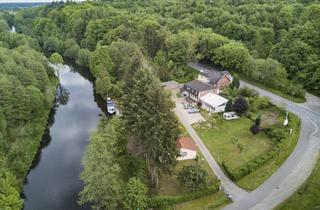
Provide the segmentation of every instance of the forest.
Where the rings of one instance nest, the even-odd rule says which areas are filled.
[[[24,178],[30,167],[36,153],[39,147],[41,138],[44,132],[48,117],[55,95],[55,88],[57,83],[53,71],[49,65],[47,60],[40,52],[40,47],[35,39],[19,34],[9,32],[9,27],[6,21],[0,17],[0,196],[0,205],[2,209],[21,209],[22,205],[22,201],[20,197],[20,193]]]
[[[163,81],[174,79],[181,81],[186,81],[193,77],[194,72],[185,66],[188,61],[197,61],[222,67],[251,80],[263,82],[265,86],[274,88],[294,97],[303,98],[304,94],[303,88],[315,94],[319,94],[319,30],[319,13],[320,7],[317,3],[294,0],[280,1],[258,1],[202,1],[198,0],[178,1],[169,0],[153,1],[103,1],[89,2],[78,5],[71,2],[67,4],[57,3],[45,7],[19,12],[12,21],[16,26],[18,31],[36,38],[43,49],[50,52],[59,52],[67,58],[75,59],[79,65],[89,66],[90,53],[105,47],[105,53],[108,53],[113,65],[104,66],[102,71],[108,74],[98,78],[105,81],[110,80],[114,84],[99,88],[117,95],[124,85],[123,80],[119,74],[126,73],[128,67],[118,66],[119,55],[131,57],[132,54],[150,60],[159,77]],[[115,45],[123,45],[121,49]]]
[[[172,105],[168,95],[160,88],[160,81],[175,80],[181,82],[192,80],[196,76],[196,71],[187,66],[187,62],[199,62],[229,70],[233,74],[239,74],[241,78],[257,82],[268,88],[275,89],[290,97],[304,99],[306,90],[314,94],[320,95],[320,14],[320,6],[317,1],[307,0],[287,0],[283,1],[221,0],[105,0],[86,2],[79,4],[69,1],[67,3],[57,2],[41,7],[18,11],[15,15],[3,14],[0,23],[0,75],[0,118],[1,168],[1,179],[5,183],[11,183],[6,187],[9,196],[0,199],[0,204],[12,202],[11,206],[22,206],[19,196],[19,188],[32,159],[39,142],[35,141],[40,132],[54,96],[54,75],[46,60],[38,51],[42,51],[48,54],[59,53],[67,60],[72,60],[78,65],[89,68],[95,78],[95,89],[105,98],[112,96],[119,98],[124,109],[124,118],[107,121],[102,119],[98,128],[91,136],[91,141],[83,161],[85,167],[81,176],[86,186],[80,194],[80,204],[91,203],[95,209],[113,209],[118,206],[129,209],[139,206],[147,207],[147,188],[152,185],[151,190],[157,187],[159,176],[170,173],[174,165],[177,154],[176,140],[181,132],[173,112],[169,109]],[[131,140],[138,144],[135,152],[139,158],[129,155],[126,146]],[[135,189],[139,189],[139,204],[132,203],[132,194],[128,194]],[[13,24],[19,34],[15,34],[7,32]],[[94,170],[98,163],[100,170]],[[101,194],[97,194],[97,187]]]

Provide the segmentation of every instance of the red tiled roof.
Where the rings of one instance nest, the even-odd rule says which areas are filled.
[[[197,148],[196,144],[195,144],[191,138],[187,137],[182,137],[178,139],[178,144],[180,148],[188,149],[190,150],[194,150],[194,152]]]

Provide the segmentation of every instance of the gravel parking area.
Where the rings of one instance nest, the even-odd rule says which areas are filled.
[[[183,97],[179,98],[175,97],[173,98],[176,105],[176,109],[179,109],[183,114],[185,117],[185,118],[190,125],[200,122],[205,121],[204,117],[199,113],[197,113],[189,114],[187,109],[184,109],[183,102],[186,102],[184,98]]]

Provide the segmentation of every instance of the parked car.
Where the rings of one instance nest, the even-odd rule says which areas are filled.
[[[183,106],[184,104],[184,109],[192,109],[194,107],[192,105],[188,103],[184,103]]]
[[[191,109],[189,109],[188,112],[190,114],[199,113],[200,112],[199,109],[193,108]]]

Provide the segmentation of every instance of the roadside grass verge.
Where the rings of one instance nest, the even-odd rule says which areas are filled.
[[[320,159],[319,157],[317,163],[312,173],[310,176],[306,181],[292,196],[279,206],[275,209],[278,210],[303,210],[320,209]]]
[[[288,158],[295,148],[296,145],[299,138],[300,132],[300,121],[298,117],[293,115],[291,116],[293,116],[289,125],[293,130],[293,131],[284,142],[280,152],[277,156],[270,161],[260,167],[248,175],[236,182],[237,185],[242,188],[249,191],[256,189],[256,188],[267,180]],[[319,182],[320,184],[320,180],[319,178]]]
[[[289,100],[296,103],[302,103],[306,102],[306,99],[304,98],[298,98],[287,94],[282,92],[282,91],[268,87],[247,77],[241,75],[241,80],[242,80],[258,87],[273,93]]]
[[[230,201],[227,199],[225,194],[221,191],[216,193],[215,194],[204,197],[190,201],[178,205],[173,209],[178,210],[215,210],[220,209],[227,205]]]

